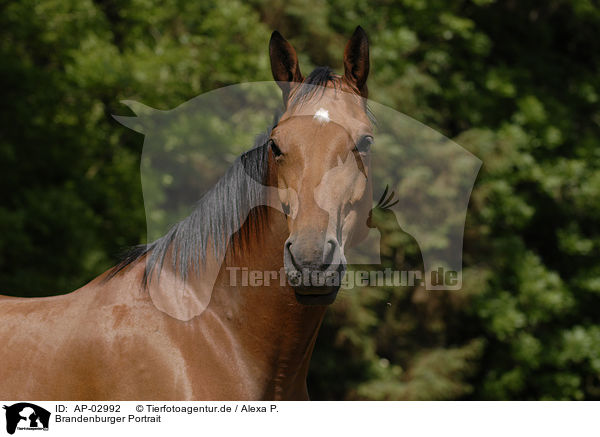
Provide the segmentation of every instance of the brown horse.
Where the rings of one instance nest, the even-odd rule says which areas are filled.
[[[369,63],[367,36],[359,26],[349,41],[344,52],[344,76],[337,75],[322,66],[304,79],[293,47],[276,31],[269,42],[273,76],[283,91],[285,111],[264,142],[241,156],[224,178],[200,200],[196,210],[159,240],[133,250],[121,264],[70,294],[44,298],[0,298],[0,349],[3,363],[0,367],[0,398],[47,400],[223,400],[308,399],[306,380],[312,350],[327,305],[334,302],[340,283],[327,280],[345,273],[344,249],[362,240],[373,198],[367,170],[372,131],[365,104]],[[259,288],[232,282],[232,273],[247,271],[286,272],[286,281],[263,279]],[[247,217],[240,213],[244,205],[260,205],[261,190],[249,188],[248,175],[261,186],[276,188],[280,210],[263,205],[252,209]],[[309,272],[308,283],[302,276]]]

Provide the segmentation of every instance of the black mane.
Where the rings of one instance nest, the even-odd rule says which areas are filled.
[[[300,106],[304,103],[313,99],[317,99],[321,98],[325,91],[328,84],[332,84],[335,90],[341,89],[341,76],[335,74],[331,68],[326,66],[316,67],[305,79],[293,92],[290,102],[290,107]],[[375,125],[376,121],[374,116],[367,103],[367,99],[363,97],[362,102],[366,114],[371,122]]]
[[[248,242],[251,235],[257,235],[264,223],[267,209],[263,206],[253,207],[257,205],[266,205],[265,191],[268,175],[268,148],[266,143],[271,133],[272,127],[256,138],[254,147],[237,158],[234,163],[212,188],[197,203],[192,213],[172,227],[165,235],[151,243],[136,246],[127,251],[117,265],[111,271],[107,279],[112,278],[121,271],[146,256],[146,266],[143,279],[144,285],[148,284],[155,270],[161,271],[167,258],[171,266],[183,280],[187,279],[191,269],[197,273],[206,259],[208,242],[213,246],[213,256],[218,257],[224,254],[229,243],[228,236],[232,236],[233,250]],[[239,231],[247,216],[247,227]]]
[[[294,91],[290,102],[290,106],[296,106],[301,104],[316,97],[319,98],[322,96],[328,83],[332,83],[336,89],[341,82],[341,78],[332,71],[330,67],[323,66],[315,68],[305,79]],[[317,94],[321,94],[318,97]]]

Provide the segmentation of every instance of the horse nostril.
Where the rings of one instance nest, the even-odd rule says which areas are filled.
[[[327,241],[325,249],[323,262],[323,266],[326,268],[333,264],[337,264],[339,260],[339,245],[335,239],[331,239]]]
[[[300,270],[300,269],[294,257],[291,249],[292,243],[289,239],[285,242],[284,260],[285,259],[289,260],[289,261],[296,270]]]

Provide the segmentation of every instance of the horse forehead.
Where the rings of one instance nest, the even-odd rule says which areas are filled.
[[[343,128],[350,137],[355,139],[371,130],[369,121],[363,108],[359,107],[335,100],[328,100],[324,99],[317,102],[308,104],[304,104],[282,117],[281,122],[292,118],[301,120],[307,127],[316,128],[322,128],[335,125]]]
[[[331,146],[327,148],[319,147],[319,150],[324,150],[335,146],[336,149],[343,146],[349,141],[353,141],[352,124],[346,121],[344,124],[331,120],[323,110],[312,115],[300,115],[289,118],[280,123],[280,130],[275,135],[280,138],[293,138],[293,142],[300,145],[311,145],[320,146],[324,144]]]
[[[315,86],[312,97],[288,109],[281,119],[282,121],[288,118],[299,116],[306,116],[311,119],[313,123],[318,123],[322,124],[334,122],[346,128],[353,137],[357,132],[364,133],[370,130],[370,122],[366,112],[366,102],[364,98],[341,87],[331,86]]]

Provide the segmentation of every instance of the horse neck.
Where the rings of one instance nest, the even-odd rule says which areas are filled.
[[[289,234],[285,216],[271,209],[260,235],[235,255],[229,254],[226,258],[217,281],[209,308],[213,317],[218,317],[220,329],[225,329],[236,345],[265,378],[265,394],[270,397],[280,398],[303,397],[306,393],[306,376],[315,341],[326,307],[322,306],[306,306],[298,303],[290,286],[281,282],[284,243]],[[263,276],[263,284],[259,286],[250,282],[244,283],[241,272],[247,269],[248,276],[254,271]],[[277,276],[267,286],[264,279],[270,271]],[[232,282],[232,270],[236,276],[236,281]]]

